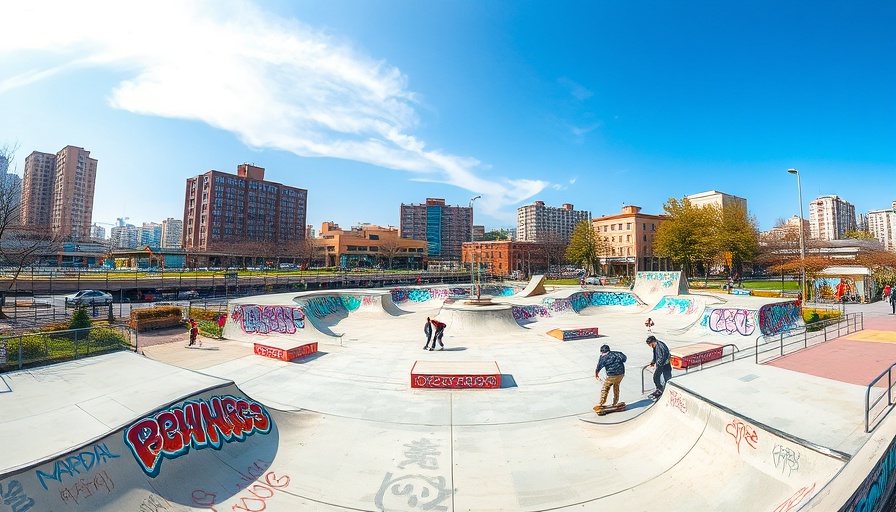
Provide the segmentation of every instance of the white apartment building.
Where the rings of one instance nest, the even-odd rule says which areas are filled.
[[[178,219],[169,218],[162,221],[161,228],[161,249],[178,249],[182,248],[183,228],[183,221]]]
[[[687,196],[684,198],[688,199],[692,206],[701,207],[708,205],[715,205],[723,209],[735,204],[740,206],[746,213],[747,209],[747,199],[713,190]]]
[[[855,206],[835,195],[819,196],[809,204],[809,214],[810,238],[824,240],[841,240],[846,232],[856,229]]]
[[[773,227],[772,229],[762,233],[762,237],[768,239],[774,239],[778,240],[785,239],[789,237],[799,237],[800,220],[799,216],[795,215],[785,221],[783,225]],[[803,219],[803,231],[804,235],[809,233],[809,224],[807,220]]]
[[[133,249],[138,247],[139,237],[138,228],[130,223],[122,226],[115,226],[111,228],[111,234],[110,239],[112,243],[112,247],[118,249]]]
[[[545,242],[556,236],[561,242],[568,243],[577,224],[584,220],[590,222],[591,216],[589,211],[574,210],[573,204],[563,204],[560,208],[547,206],[541,201],[537,201],[532,205],[518,207],[517,234],[516,240],[523,241]]]
[[[886,250],[892,251],[896,251],[896,201],[894,201],[889,209],[884,209],[869,211],[867,215],[867,221],[868,231],[883,245]]]

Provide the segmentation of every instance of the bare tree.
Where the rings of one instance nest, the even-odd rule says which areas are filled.
[[[401,245],[400,239],[396,237],[392,237],[381,240],[379,244],[379,251],[382,257],[388,260],[388,269],[392,269],[393,263],[393,259],[400,253]]]
[[[568,243],[561,238],[560,235],[554,232],[548,232],[539,240],[540,244],[540,249],[543,253],[548,265],[548,270],[553,265],[561,266],[564,261]]]

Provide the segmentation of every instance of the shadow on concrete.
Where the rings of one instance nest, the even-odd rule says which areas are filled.
[[[517,387],[515,380],[511,374],[501,374],[501,388],[508,388]]]

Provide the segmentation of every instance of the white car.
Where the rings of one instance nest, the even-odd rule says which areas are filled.
[[[76,293],[64,296],[66,305],[91,305],[100,304],[107,305],[112,303],[113,299],[112,294],[97,290],[81,290]]]

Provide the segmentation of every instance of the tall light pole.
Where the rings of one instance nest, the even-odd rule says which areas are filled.
[[[471,253],[470,255],[471,259],[471,280],[470,299],[474,298],[475,290],[474,265],[475,263],[475,254],[473,244],[474,237],[473,220],[473,202],[477,199],[481,198],[481,195],[478,195],[470,199],[469,204],[471,215],[471,247],[470,245]]]
[[[806,290],[805,253],[805,248],[803,212],[803,207],[801,191],[801,185],[800,174],[797,169],[791,168],[786,172],[797,175],[798,187],[798,192],[800,212],[799,227],[801,268],[800,293],[802,297],[801,303],[801,307],[807,299]]]

